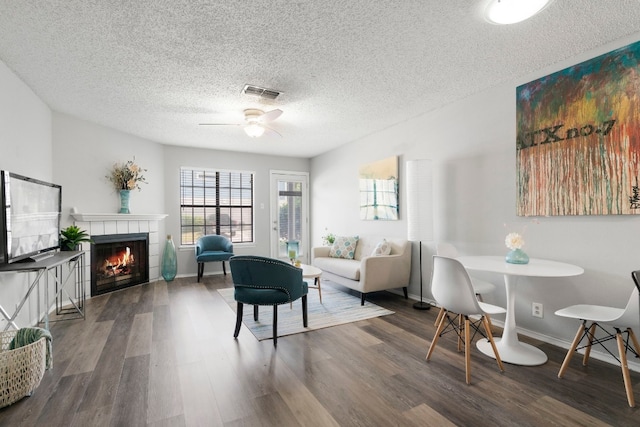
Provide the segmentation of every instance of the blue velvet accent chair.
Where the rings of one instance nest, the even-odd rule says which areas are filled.
[[[227,237],[219,235],[207,235],[199,238],[196,243],[195,248],[195,256],[198,266],[197,281],[199,282],[203,275],[204,271],[204,263],[211,262],[222,261],[223,273],[226,275],[225,261],[228,261],[234,255],[233,250],[233,246],[231,242]]]
[[[259,305],[273,306],[273,336],[274,346],[277,346],[277,319],[278,305],[290,303],[302,297],[303,324],[306,328],[308,324],[307,307],[307,299],[308,285],[303,279],[301,269],[280,260],[258,256],[242,255],[232,257],[229,262],[234,286],[234,297],[237,303],[237,315],[234,338],[238,337],[242,322],[244,304],[254,305],[254,320],[258,321],[258,309]]]

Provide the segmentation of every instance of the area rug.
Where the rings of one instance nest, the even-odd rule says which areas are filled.
[[[278,337],[316,330],[386,315],[395,313],[367,301],[362,307],[359,298],[326,285],[322,283],[322,304],[320,303],[317,289],[309,289],[307,301],[308,319],[308,328],[303,327],[301,300],[294,301],[292,309],[289,304],[279,305],[278,310]],[[272,329],[273,311],[271,307],[260,307],[260,315],[257,323],[253,318],[253,310],[251,306],[244,306],[243,323],[259,341],[272,339]],[[237,305],[233,297],[234,288],[227,288],[217,290],[235,313]]]

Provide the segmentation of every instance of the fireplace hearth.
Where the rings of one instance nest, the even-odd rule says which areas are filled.
[[[98,295],[148,282],[149,278],[149,233],[133,233],[131,234],[116,234],[92,236],[91,265],[91,295]]]

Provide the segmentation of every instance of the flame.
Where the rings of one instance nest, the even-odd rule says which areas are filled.
[[[102,266],[99,269],[103,274],[115,276],[124,272],[128,270],[128,266],[135,263],[135,258],[131,251],[130,247],[126,247],[124,251],[113,256],[104,259]]]

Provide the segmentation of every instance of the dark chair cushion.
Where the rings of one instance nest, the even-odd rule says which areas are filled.
[[[224,261],[229,260],[234,254],[232,253],[221,251],[205,251],[196,256],[196,261],[199,262]]]

